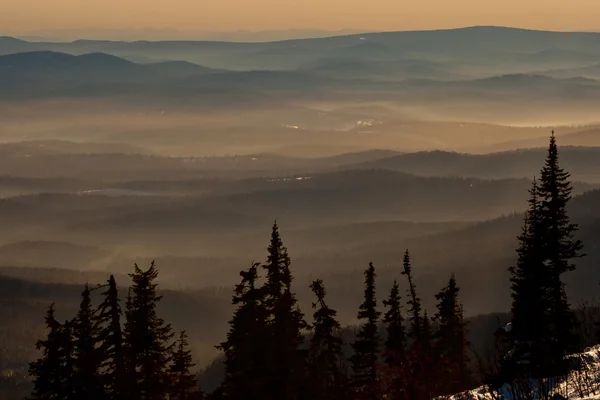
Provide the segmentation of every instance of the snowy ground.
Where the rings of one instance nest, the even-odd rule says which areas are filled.
[[[553,394],[563,396],[563,397],[556,396],[556,399],[566,398],[570,400],[585,399],[596,399],[600,400],[600,345],[585,349],[583,353],[572,356],[575,361],[579,361],[580,368],[571,373],[567,378],[558,379]],[[514,391],[510,385],[506,385],[492,394],[488,388],[482,387],[461,395],[452,396],[450,400],[520,400],[524,397],[512,395]]]

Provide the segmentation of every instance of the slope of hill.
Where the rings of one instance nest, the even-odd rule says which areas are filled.
[[[508,269],[516,260],[515,250],[523,221],[522,215],[515,214],[455,230],[420,237],[385,241],[354,247],[326,257],[296,259],[296,268],[311,268],[311,271],[328,270],[325,281],[333,283],[328,289],[336,304],[360,304],[360,297],[349,293],[360,293],[362,282],[362,272],[371,260],[378,266],[379,285],[378,290],[389,291],[392,280],[400,278],[402,256],[405,249],[410,248],[417,285],[426,307],[433,307],[433,296],[444,284],[450,274],[454,272],[461,285],[461,295],[468,315],[507,310],[510,306],[509,281]],[[580,225],[578,236],[584,243],[586,256],[576,262],[577,270],[566,275],[567,291],[573,304],[586,299],[596,298],[600,276],[597,266],[600,261],[600,248],[596,244],[600,239],[600,210],[597,206],[600,201],[600,191],[594,190],[574,198],[570,206],[570,212],[574,221]],[[330,270],[332,265],[342,265],[344,269]]]
[[[558,139],[562,146],[573,146],[596,147],[600,147],[600,128],[597,126],[590,126],[585,128],[581,128],[574,131],[558,135]],[[494,152],[506,150],[519,149],[527,149],[544,147],[547,143],[547,136],[540,136],[531,138],[508,141],[481,148],[474,148],[478,153],[494,151]]]
[[[136,64],[119,57],[103,53],[92,53],[75,56],[69,54],[47,51],[37,51],[35,52],[19,53],[0,56],[0,86],[8,88],[20,88],[24,91],[34,85],[53,85],[49,87],[56,90],[66,85],[90,85],[95,83],[110,82],[128,83],[135,82],[150,82],[157,79],[167,79],[180,78],[184,76],[205,74],[216,71],[185,62],[166,62],[154,64]]]
[[[569,355],[569,358],[574,361],[574,365],[583,365],[584,367],[579,370],[575,369],[569,373],[567,377],[556,377],[556,388],[549,394],[549,398],[554,399],[577,400],[587,399],[594,400],[600,399],[599,393],[600,388],[598,375],[600,374],[600,345],[586,348],[583,352]],[[516,385],[512,388],[510,384],[506,384],[501,387],[491,389],[483,386],[465,393],[458,394],[449,397],[449,400],[492,400],[500,398],[507,400],[515,400],[525,397],[535,400],[540,400],[545,397],[541,394],[523,392],[523,386]]]
[[[489,154],[471,154],[437,151],[402,154],[378,160],[370,161],[354,166],[366,169],[379,168],[427,176],[469,176],[488,179],[533,177],[537,172],[545,157],[547,152],[546,148],[525,149]],[[570,171],[574,180],[596,183],[600,183],[600,147],[570,147],[566,146],[561,148],[561,160],[566,169]],[[594,141],[596,131],[576,134],[570,139],[568,135],[560,138],[561,143],[565,141],[579,141],[587,137]],[[548,142],[546,138],[532,142],[539,143]]]

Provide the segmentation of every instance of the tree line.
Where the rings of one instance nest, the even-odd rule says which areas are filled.
[[[37,347],[41,352],[41,357],[30,365],[30,374],[33,379],[33,389],[30,400],[143,400],[162,400],[168,398],[174,400],[195,400],[204,398],[195,377],[189,370],[194,366],[185,331],[181,332],[175,340],[172,327],[157,315],[156,307],[161,298],[158,294],[156,280],[159,272],[153,263],[148,270],[142,270],[136,265],[131,277],[133,282],[128,291],[124,313],[121,307],[117,284],[112,275],[106,284],[92,289],[87,284],[82,292],[80,306],[76,317],[62,323],[57,320],[53,304],[46,314],[47,338],[37,341]],[[95,308],[92,303],[92,290],[102,290],[102,302]]]
[[[112,276],[105,287],[102,304],[92,307],[90,286],[84,288],[80,309],[76,317],[61,324],[55,319],[53,306],[46,317],[48,336],[37,344],[43,356],[30,366],[35,388],[30,399],[113,399],[156,400],[160,399],[313,400],[422,400],[463,392],[485,381],[493,389],[516,382],[536,382],[538,393],[552,393],[553,378],[569,374],[568,354],[576,350],[576,319],[567,298],[562,276],[575,268],[573,260],[583,256],[583,244],[574,238],[578,227],[570,222],[567,211],[572,189],[569,174],[560,167],[556,139],[552,133],[547,157],[538,180],[534,179],[522,232],[518,238],[517,261],[510,269],[512,295],[511,322],[496,332],[497,358],[484,375],[476,369],[467,338],[468,330],[459,296],[460,289],[453,273],[436,296],[436,313],[431,317],[422,306],[414,278],[410,252],[406,250],[399,273],[406,280],[407,292],[402,296],[399,282],[395,281],[384,300],[378,300],[375,281],[376,269],[372,262],[364,272],[364,299],[358,310],[358,325],[350,356],[345,355],[340,323],[327,301],[327,290],[322,280],[312,281],[310,288],[314,296],[312,321],[308,322],[297,301],[292,284],[291,260],[275,223],[272,229],[267,259],[240,272],[241,282],[235,286],[232,302],[235,308],[225,340],[217,346],[224,353],[225,379],[217,390],[205,397],[190,369],[194,366],[184,331],[174,341],[171,327],[156,315],[156,305],[160,299],[155,282],[158,273],[153,263],[146,272],[135,267],[122,316],[116,284]]]

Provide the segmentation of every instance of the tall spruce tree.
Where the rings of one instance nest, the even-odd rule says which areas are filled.
[[[409,286],[408,290],[409,300],[407,301],[410,325],[408,336],[412,341],[407,352],[407,360],[403,372],[406,381],[405,388],[405,393],[408,398],[416,400],[422,400],[429,399],[433,390],[432,372],[433,364],[431,350],[432,330],[430,320],[426,312],[422,312],[421,300],[418,296],[412,273],[412,268],[409,251],[406,250],[403,261],[403,266],[402,275],[406,276]]]
[[[229,323],[230,327],[226,341],[217,346],[225,353],[225,377],[222,390],[227,399],[236,400],[261,400],[267,398],[269,378],[266,374],[267,368],[266,357],[270,341],[269,332],[267,328],[267,311],[264,304],[264,292],[257,285],[259,264],[254,264],[246,271],[239,272],[242,279],[240,284],[236,285],[233,297],[232,303],[236,308],[233,318]]]
[[[409,296],[407,303],[409,307],[410,323],[409,336],[413,341],[419,343],[422,339],[422,326],[423,320],[421,314],[422,309],[421,306],[421,301],[417,294],[412,274],[412,269],[409,251],[406,250],[403,261],[403,268],[402,275],[406,276],[409,284],[408,292]]]
[[[264,296],[270,340],[266,356],[268,360],[267,375],[271,380],[269,385],[270,391],[269,395],[278,400],[291,400],[296,399],[305,387],[304,381],[306,366],[306,351],[301,349],[304,339],[302,331],[309,328],[299,307],[295,295],[292,290],[292,275],[290,267],[291,261],[286,249],[282,242],[276,221],[272,229],[272,231],[267,260],[263,267],[267,273],[267,281],[264,287]]]
[[[556,140],[552,131],[546,160],[541,172],[540,181],[533,184],[523,230],[519,238],[518,256],[516,265],[510,269],[513,301],[512,310],[513,319],[508,336],[511,350],[503,369],[505,378],[510,380],[511,376],[508,372],[515,371],[528,377],[539,378],[564,374],[568,366],[565,356],[574,349],[575,341],[574,329],[576,321],[565,292],[562,274],[575,269],[574,259],[582,256],[583,244],[574,238],[578,227],[571,223],[567,213],[567,206],[571,196],[572,188],[569,178],[569,174],[560,167]]]
[[[549,318],[549,332],[551,345],[548,350],[556,367],[555,373],[564,373],[567,366],[565,357],[569,351],[575,350],[576,338],[574,331],[576,319],[570,307],[565,291],[562,277],[564,273],[576,269],[572,259],[582,257],[583,245],[581,241],[574,238],[578,228],[576,224],[571,223],[567,211],[567,207],[571,198],[572,186],[570,179],[570,174],[560,167],[556,139],[552,130],[547,158],[541,173],[538,193],[540,201],[540,222],[544,235],[543,248],[547,269],[547,287],[550,299]]]
[[[457,393],[469,389],[473,382],[473,377],[470,368],[471,362],[468,352],[467,325],[463,317],[463,308],[458,298],[460,290],[457,284],[453,273],[448,283],[435,297],[438,301],[435,319],[439,328],[435,335],[435,358],[440,378],[438,389],[440,395]]]
[[[406,335],[402,313],[401,297],[398,282],[394,281],[389,297],[382,303],[388,309],[384,315],[383,320],[386,330],[386,339],[384,343],[384,350],[383,354],[386,365],[386,392],[389,399],[394,400],[404,400],[406,396],[406,370],[407,366],[406,351]]]
[[[398,282],[394,281],[390,294],[388,299],[383,301],[383,305],[388,308],[383,318],[383,323],[386,325],[387,335],[384,345],[385,362],[390,366],[395,366],[402,362],[405,356],[406,344],[406,334],[404,324],[404,319],[402,315],[402,308]]]
[[[86,284],[81,296],[82,298],[77,316],[73,322],[74,352],[74,366],[73,389],[75,398],[84,399],[95,400],[104,398],[104,389],[100,370],[101,366],[101,359],[99,351],[97,347],[99,335],[95,319],[96,316],[92,306],[90,286]]]
[[[342,365],[343,359],[343,342],[339,335],[341,326],[336,317],[336,311],[328,307],[325,301],[326,290],[321,280],[316,280],[309,286],[318,300],[313,304],[314,310],[313,335],[310,342],[308,367],[309,373],[310,389],[309,398],[315,400],[344,400],[348,398],[346,375]]]
[[[171,384],[169,391],[169,400],[197,400],[202,398],[203,396],[200,390],[196,375],[189,371],[195,366],[192,360],[192,355],[189,349],[189,345],[185,331],[182,331],[176,343],[176,348],[173,354],[172,361],[169,371]]]
[[[135,380],[135,391],[132,395],[131,400],[164,400],[169,390],[169,375],[167,369],[170,358],[172,346],[170,342],[173,337],[171,326],[157,315],[156,307],[161,298],[157,293],[157,284],[153,282],[159,275],[153,261],[148,270],[142,271],[136,264],[134,271],[130,276],[133,281],[128,298],[126,313],[125,340],[130,367]]]
[[[102,294],[103,300],[98,308],[97,315],[97,324],[99,331],[98,339],[100,344],[99,349],[101,357],[101,368],[103,372],[103,381],[106,397],[110,400],[126,400],[130,398],[131,394],[128,388],[130,387],[126,367],[125,353],[121,325],[122,310],[121,310],[117,284],[113,275],[111,275],[107,283],[106,289]]]
[[[29,370],[30,375],[33,379],[33,390],[30,399],[35,400],[45,400],[66,399],[71,389],[68,385],[67,378],[65,372],[70,373],[64,369],[68,361],[65,356],[64,339],[64,327],[56,320],[54,306],[50,305],[45,320],[48,333],[45,340],[39,340],[36,345],[37,349],[42,351],[42,356],[36,361],[31,363]]]
[[[378,366],[379,342],[378,326],[380,313],[377,309],[376,288],[375,281],[376,275],[374,266],[371,262],[365,272],[365,281],[364,300],[359,309],[358,316],[358,321],[364,321],[360,327],[357,337],[352,346],[354,350],[354,354],[351,358],[353,373],[353,385],[361,399],[377,399],[376,387]]]

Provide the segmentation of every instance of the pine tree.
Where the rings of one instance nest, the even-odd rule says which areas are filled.
[[[311,339],[309,351],[309,363],[310,399],[317,400],[340,400],[347,399],[346,381],[342,363],[343,358],[342,339],[338,336],[342,326],[336,319],[336,311],[328,307],[325,301],[326,290],[321,280],[316,280],[309,286],[318,300],[312,305],[315,310],[313,328],[314,333]]]
[[[410,318],[410,324],[409,337],[413,339],[413,341],[418,342],[422,341],[422,324],[423,320],[421,314],[421,299],[417,296],[416,287],[413,281],[412,270],[409,251],[406,250],[403,261],[403,268],[402,275],[406,275],[409,285],[408,293],[410,297],[408,302]]]
[[[366,399],[376,399],[375,389],[377,378],[377,370],[379,347],[378,325],[380,314],[377,310],[377,305],[375,281],[376,274],[374,265],[371,262],[365,273],[365,280],[364,301],[360,306],[358,317],[359,321],[365,321],[361,326],[357,336],[356,340],[353,344],[354,354],[351,358],[352,368],[354,373],[353,378],[353,385],[359,394],[359,397]]]
[[[169,400],[196,400],[202,397],[196,375],[189,372],[195,365],[192,360],[192,355],[190,350],[188,349],[189,345],[186,333],[182,330],[176,344],[176,349],[172,358],[172,363],[169,370],[171,385],[169,392]]]
[[[131,370],[135,379],[135,392],[132,396],[132,400],[163,400],[168,393],[169,385],[169,377],[167,369],[172,347],[169,343],[173,336],[171,326],[165,323],[157,314],[156,307],[161,298],[157,293],[157,286],[154,282],[158,274],[153,261],[148,270],[143,272],[136,264],[134,273],[129,275],[133,281],[127,303],[125,331],[125,341]]]
[[[460,290],[457,284],[453,273],[447,285],[435,296],[438,301],[435,319],[438,325],[438,329],[435,335],[435,357],[440,378],[439,395],[457,393],[467,389],[474,383],[470,367],[470,358],[468,352],[467,325],[463,317],[463,308],[458,298]]]
[[[569,173],[564,171],[559,165],[558,150],[555,137],[552,130],[546,161],[542,170],[538,193],[540,200],[540,220],[541,228],[544,234],[543,250],[547,268],[547,281],[550,305],[548,318],[549,322],[549,332],[551,345],[548,349],[557,370],[552,373],[564,373],[566,366],[565,356],[574,349],[576,342],[574,331],[576,319],[570,307],[565,291],[562,277],[563,273],[575,270],[575,265],[572,260],[583,256],[583,245],[581,241],[574,238],[578,228],[576,224],[571,223],[567,211],[567,206],[571,198],[572,186]]]
[[[266,357],[270,340],[269,333],[267,329],[267,314],[263,299],[264,292],[257,287],[258,273],[257,268],[260,264],[254,264],[246,271],[239,272],[242,278],[241,283],[236,286],[232,302],[237,308],[232,319],[229,323],[230,329],[227,335],[227,340],[218,346],[225,354],[225,379],[223,385],[223,391],[227,399],[236,400],[261,400],[267,398],[268,388],[268,377],[265,372],[267,367]]]
[[[48,310],[45,322],[48,330],[47,338],[44,340],[39,340],[36,345],[37,349],[42,351],[42,355],[40,359],[30,364],[29,372],[33,379],[33,391],[30,399],[35,400],[45,400],[66,399],[70,388],[66,387],[65,377],[64,375],[66,362],[62,345],[63,326],[55,319],[55,311],[52,304]]]
[[[401,298],[397,281],[394,281],[390,294],[387,300],[383,300],[383,305],[388,308],[383,318],[383,322],[386,326],[387,332],[386,340],[384,344],[385,350],[385,361],[388,365],[393,366],[402,363],[405,355],[406,339],[406,335],[404,325],[404,319],[402,315],[402,311]]]
[[[103,377],[105,391],[109,400],[127,400],[131,395],[128,389],[128,383],[121,325],[121,318],[122,314],[116,281],[112,274],[108,281],[106,291],[102,293],[103,300],[98,308],[97,324],[99,331],[98,340],[100,344],[99,349],[101,356],[101,367],[104,372]]]
[[[95,314],[92,307],[90,286],[86,284],[82,295],[82,299],[76,319],[73,322],[74,350],[74,394],[75,398],[92,400],[104,398],[104,393],[100,370],[101,364],[101,360],[99,352],[97,348],[98,340],[98,332],[95,321]]]
[[[271,380],[269,386],[271,395],[278,400],[286,399],[291,400],[297,398],[304,386],[306,352],[300,348],[304,341],[302,331],[308,328],[291,287],[292,277],[290,266],[291,261],[280,237],[277,224],[274,223],[269,247],[267,260],[263,267],[267,272],[267,281],[264,288],[265,301],[270,340],[267,354],[268,362],[268,376]]]

